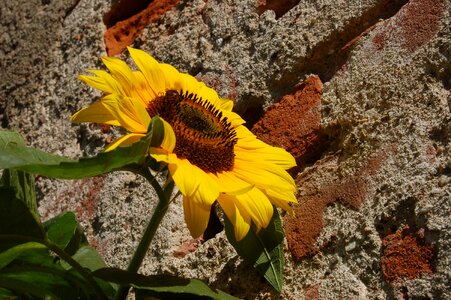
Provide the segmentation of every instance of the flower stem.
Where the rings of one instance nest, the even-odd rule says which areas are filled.
[[[88,284],[95,294],[98,299],[106,299],[107,297],[103,292],[101,288],[95,280],[91,272],[87,270],[76,261],[68,254],[53,243],[49,240],[45,240],[45,245],[52,251],[74,268],[83,277],[84,277]]]
[[[171,181],[163,190],[154,177],[150,172],[148,168],[140,168],[133,170],[146,178],[155,190],[159,199],[155,209],[143,234],[143,236],[136,249],[128,266],[127,271],[134,273],[137,273],[143,261],[152,240],[160,223],[167,211],[169,206],[169,200],[175,184]],[[125,285],[121,285],[115,295],[115,300],[121,300],[126,299],[130,287]]]

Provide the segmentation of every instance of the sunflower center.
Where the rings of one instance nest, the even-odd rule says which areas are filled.
[[[150,116],[158,115],[171,125],[174,131],[176,138],[176,144],[174,152],[179,158],[186,159],[206,172],[215,173],[232,170],[234,160],[234,146],[236,143],[236,132],[231,128],[231,124],[214,105],[194,94],[179,92],[173,90],[169,90],[163,95],[151,101],[147,109]]]

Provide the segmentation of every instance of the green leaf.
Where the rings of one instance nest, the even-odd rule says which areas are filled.
[[[81,266],[90,270],[93,271],[106,267],[106,265],[102,258],[96,250],[90,246],[83,246],[78,249],[78,251],[71,257],[76,261],[77,261]],[[71,266],[65,262],[61,262],[62,266],[66,268],[70,270]]]
[[[10,291],[6,289],[2,288],[0,288],[0,299],[6,299],[11,300],[18,299],[18,296],[13,293]]]
[[[262,229],[257,234],[253,225],[245,238],[240,241],[236,241],[233,225],[224,215],[226,236],[239,255],[248,263],[254,266],[257,271],[264,276],[267,281],[279,292],[282,290],[283,280],[284,255],[283,250],[284,233],[280,216],[276,208],[274,208],[274,214],[267,228]]]
[[[49,220],[44,223],[44,227],[47,232],[48,239],[58,246],[58,247],[64,250],[72,239],[77,229],[78,225],[74,212],[67,212],[57,216]]]
[[[49,248],[41,249],[37,248],[31,251],[26,251],[21,254],[11,265],[12,266],[18,265],[29,266],[40,266],[44,267],[55,268],[62,271],[67,271],[61,267],[59,263],[57,263],[59,259],[55,257],[56,256],[47,249]]]
[[[89,297],[105,298],[114,295],[114,289],[110,284],[100,280],[96,282],[93,277],[86,276],[86,272],[81,272],[83,268],[69,271],[61,266],[62,261],[49,251],[47,247],[59,255],[61,259],[68,259],[71,255],[59,249],[66,247],[79,247],[84,240],[75,217],[72,213],[63,214],[45,223],[48,233],[47,237],[41,224],[34,214],[29,210],[24,201],[16,198],[16,191],[10,186],[2,186],[0,197],[0,289],[3,295],[7,290],[16,295],[28,298],[32,296],[40,298],[48,297],[58,299],[77,299]],[[79,249],[72,258],[84,267],[94,270],[106,266],[98,254],[91,248],[86,246]]]
[[[80,274],[78,270],[61,267],[65,262],[57,258],[52,254],[50,254],[47,248],[23,252],[19,257],[0,272],[0,278],[5,277],[18,279],[37,286],[42,287],[63,299],[81,299],[85,299],[84,295],[89,295],[98,297],[99,295],[87,281],[85,277]],[[111,284],[99,279],[97,282],[101,290],[102,298],[111,297],[114,295],[115,291]],[[84,263],[85,267],[88,264]]]
[[[15,198],[20,200],[24,202],[30,210],[37,218],[38,214],[39,216],[37,208],[35,186],[34,179],[33,175],[20,171],[5,169],[0,180],[1,189],[13,189],[15,193]]]
[[[54,294],[50,292],[39,286],[37,286],[28,282],[12,278],[4,278],[4,276],[0,276],[0,288],[3,288],[12,291],[15,295],[20,296],[24,294],[31,295],[37,297],[34,299],[60,299]],[[22,299],[25,297],[17,297]]]
[[[44,239],[44,233],[43,228],[39,220],[28,208],[25,203],[15,198],[15,192],[11,189],[2,189],[0,197],[0,251],[2,251],[18,244],[23,243],[24,238],[39,239]]]
[[[76,253],[81,246],[85,245],[89,245],[89,243],[86,237],[83,227],[79,224],[78,224],[76,229],[69,243],[64,250],[67,253],[72,256]]]
[[[100,153],[94,157],[88,158],[82,158],[78,160],[72,160],[56,155],[50,154],[34,148],[26,147],[24,142],[18,133],[7,131],[0,131],[0,169],[5,169],[12,168],[35,174],[56,178],[67,179],[77,179],[91,177],[122,169],[127,165],[140,163],[145,160],[152,137],[152,131],[139,141],[127,147],[119,147],[111,151]]]
[[[137,299],[143,299],[146,297],[155,297],[165,299],[193,299],[194,296],[220,300],[225,299],[238,299],[219,290],[214,290],[209,287],[203,282],[197,279],[185,279],[167,275],[154,275],[146,276],[114,268],[105,268],[94,271],[93,275],[104,280],[122,285],[131,285],[135,290]]]
[[[47,247],[46,246],[40,243],[34,242],[26,242],[28,243],[20,244],[18,245],[8,249],[7,250],[0,253],[0,269],[2,269],[19,256],[25,252],[32,251],[38,249],[44,249]]]
[[[54,164],[58,164],[64,161],[69,162],[69,159],[59,156],[50,154],[34,148],[27,147],[23,139],[20,134],[14,131],[6,131],[2,130],[0,133],[0,169],[5,169],[14,168],[20,166],[36,164],[50,165]]]
[[[95,291],[92,286],[78,270],[61,267],[66,262],[59,259],[49,252],[46,247],[38,247],[18,254],[10,264],[0,272],[0,278],[6,277],[16,279],[37,286],[58,296],[62,299],[80,299],[80,295],[89,295],[98,297],[104,295],[100,298],[112,297],[115,291],[112,285],[100,279],[96,280],[97,284],[101,290]],[[79,252],[75,259],[79,260],[82,267],[95,268],[98,263],[99,256],[97,256],[94,264],[90,260],[85,258],[86,252]],[[21,293],[21,289],[15,292]],[[104,266],[103,262],[99,265]],[[83,300],[87,297],[81,297]]]
[[[149,131],[152,131],[152,137],[150,142],[150,146],[156,147],[160,145],[161,145],[162,142],[164,137],[164,125],[162,119],[157,116],[156,116],[152,118],[152,119]]]
[[[31,286],[39,287],[42,291],[59,299],[79,299],[81,295],[88,295],[89,291],[83,281],[73,274],[69,273],[69,272],[52,267],[29,265],[22,266],[14,266],[3,271],[0,277],[2,279],[13,279]],[[24,292],[23,287],[14,289],[16,293]]]

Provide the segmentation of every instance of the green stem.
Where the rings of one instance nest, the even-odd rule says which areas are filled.
[[[47,240],[45,244],[48,248],[54,252],[61,258],[67,262],[70,265],[81,275],[86,279],[88,283],[91,287],[98,298],[99,299],[106,299],[106,296],[98,284],[95,280],[91,272],[86,269],[82,266],[63,250],[61,249],[52,242]]]
[[[134,253],[127,269],[128,272],[137,273],[142,263],[158,227],[168,209],[170,196],[175,183],[171,182],[163,189],[152,175],[147,167],[133,170],[146,178],[155,190],[159,199],[156,207],[144,232],[141,240]],[[121,285],[116,294],[114,299],[119,300],[126,299],[130,287],[126,285]]]

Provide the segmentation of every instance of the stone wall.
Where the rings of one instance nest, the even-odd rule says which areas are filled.
[[[145,50],[156,58],[196,77],[217,90],[221,96],[235,100],[236,109],[259,137],[268,143],[286,148],[295,156],[299,167],[290,171],[298,184],[296,217],[283,216],[287,235],[285,287],[279,296],[283,299],[451,299],[449,286],[451,172],[450,21],[450,2],[445,0],[369,0],[349,1],[241,0],[169,0],[139,1],[131,8],[126,1],[76,0],[12,0],[0,4],[0,120],[3,128],[16,128],[30,145],[73,158],[96,153],[122,131],[107,126],[70,124],[70,115],[98,98],[100,94],[78,81],[76,77],[87,69],[103,68],[99,56],[114,55],[130,61],[124,47],[131,45]],[[66,210],[73,210],[88,231],[90,240],[111,266],[125,267],[155,204],[155,195],[142,179],[130,173],[116,173],[86,180],[62,181],[37,177],[41,213],[44,219]],[[241,261],[222,233],[205,242],[192,240],[183,222],[182,206],[179,199],[170,209],[141,270],[144,274],[167,273],[203,279],[212,286],[246,299],[275,299],[279,297],[250,267]]]

